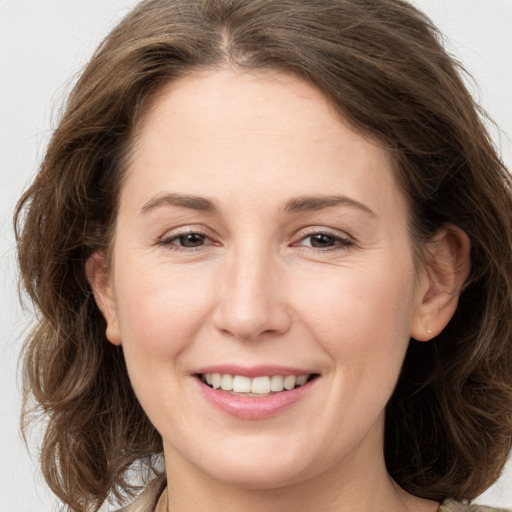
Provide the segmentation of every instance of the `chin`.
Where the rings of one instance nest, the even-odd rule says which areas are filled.
[[[297,446],[290,442],[290,438],[284,440],[280,435],[269,439],[267,435],[251,436],[238,436],[232,433],[228,442],[215,442],[209,446],[201,445],[194,453],[182,454],[197,470],[208,478],[212,478],[222,483],[236,488],[257,490],[282,488],[297,483],[314,475],[313,461],[309,460],[310,446]]]
[[[306,478],[306,468],[299,467],[295,464],[289,464],[279,460],[271,460],[264,464],[247,461],[224,461],[223,466],[215,468],[215,473],[210,475],[227,485],[243,489],[253,490],[276,489],[295,484]],[[276,459],[280,456],[273,456]]]

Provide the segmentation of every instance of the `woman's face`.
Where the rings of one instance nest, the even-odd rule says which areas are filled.
[[[163,437],[167,467],[246,487],[278,487],[328,474],[335,478],[344,471],[371,473],[374,467],[382,468],[384,409],[396,383],[409,339],[420,324],[419,309],[427,288],[426,279],[416,273],[408,229],[406,202],[396,182],[388,153],[341,123],[319,91],[301,80],[285,74],[244,74],[220,70],[182,78],[166,88],[142,123],[121,194],[113,251],[113,269],[101,302],[108,324],[107,336],[114,344],[122,344],[133,388],[148,416]]]

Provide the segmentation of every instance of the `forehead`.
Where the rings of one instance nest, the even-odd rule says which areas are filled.
[[[345,123],[320,91],[300,78],[282,73],[240,73],[228,70],[197,73],[172,82],[159,93],[140,125],[127,175],[127,186],[139,196],[155,194],[171,188],[173,192],[204,195],[244,196],[245,201],[279,196],[267,192],[281,190],[283,201],[294,195],[333,193],[333,186],[341,187],[340,193],[360,195],[367,184],[366,199],[377,199],[388,191],[388,201],[394,201],[398,192],[389,153],[354,131]]]

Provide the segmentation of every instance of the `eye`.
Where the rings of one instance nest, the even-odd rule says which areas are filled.
[[[303,240],[310,242],[303,244],[309,246],[316,248],[324,248],[331,247],[335,245],[337,240],[334,236],[323,233],[317,233],[319,234],[310,235]]]
[[[327,232],[314,232],[316,233],[311,233],[301,238],[295,245],[318,250],[326,250],[343,249],[353,245],[353,241],[348,238],[340,236],[339,235]]]
[[[176,250],[187,250],[200,249],[213,244],[212,239],[205,233],[194,231],[183,232],[169,235],[160,240],[159,245],[161,245]]]
[[[170,240],[172,244],[173,243],[182,247],[188,248],[192,248],[199,247],[205,244],[207,237],[200,233],[187,233],[189,234],[180,235]]]

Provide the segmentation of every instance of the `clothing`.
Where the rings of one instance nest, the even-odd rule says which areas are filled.
[[[159,477],[152,480],[136,500],[127,506],[115,512],[154,512],[159,498],[166,486],[166,478]]]
[[[160,495],[163,491],[166,483],[164,479],[157,478],[151,482],[148,486],[133,503],[117,511],[118,512],[154,512],[157,503]],[[512,512],[512,510],[503,509],[499,508],[495,508],[472,504],[468,505],[449,499],[443,502],[440,506],[438,512]]]
[[[456,501],[452,500],[445,500],[441,505],[438,512],[507,512],[507,510],[505,509],[488,507],[474,504],[466,505]]]

